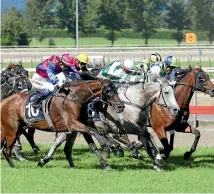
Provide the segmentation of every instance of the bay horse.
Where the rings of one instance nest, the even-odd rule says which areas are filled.
[[[183,76],[176,80],[177,83],[175,89],[175,93],[176,99],[180,108],[180,114],[176,117],[170,114],[167,109],[154,103],[152,104],[151,117],[151,125],[157,136],[161,142],[164,148],[164,152],[166,159],[170,154],[173,149],[174,137],[174,133],[170,133],[170,142],[168,142],[166,131],[176,130],[176,132],[189,133],[195,134],[195,139],[192,146],[190,150],[184,154],[184,159],[188,159],[191,155],[196,149],[200,136],[200,131],[191,125],[187,122],[189,117],[190,112],[189,108],[189,104],[193,95],[195,91],[199,91],[208,94],[212,97],[214,97],[214,85],[209,78],[209,77],[201,68],[199,65],[198,68],[194,68],[190,67],[186,70],[184,70]]]
[[[22,66],[21,62],[18,63],[20,64],[12,64],[14,63],[9,64],[7,68],[1,72],[1,101],[13,94],[25,91],[27,91],[31,90],[32,86],[32,85],[29,79],[28,71]],[[35,153],[39,152],[39,147],[35,144],[34,139],[34,134],[35,130],[31,128],[29,128],[28,133],[26,131],[22,131],[23,133],[30,143],[32,148]],[[21,144],[20,139],[18,136],[15,144],[13,148],[13,152],[14,152],[16,157],[21,161],[25,160],[25,159],[20,152],[21,150]]]
[[[102,132],[117,134],[134,134],[140,136],[140,140],[143,144],[153,164],[154,169],[160,171],[159,165],[153,154],[151,149],[149,145],[150,137],[146,127],[147,120],[148,114],[142,114],[143,111],[145,113],[147,107],[153,102],[157,103],[162,106],[167,107],[170,113],[175,116],[178,114],[179,110],[172,87],[168,83],[163,84],[157,83],[146,83],[142,88],[142,84],[133,85],[126,88],[121,88],[118,90],[119,96],[123,101],[126,105],[123,113],[117,114],[113,108],[108,106],[107,111],[102,112],[104,116],[104,123],[107,128],[105,128],[102,124],[96,127],[100,128]],[[67,147],[71,150],[77,135],[73,133],[66,136],[66,134],[62,134],[54,143],[51,149],[48,154],[38,163],[43,165],[47,163],[50,159],[56,149],[66,140]],[[73,164],[73,160],[68,162]]]
[[[68,132],[77,131],[90,134],[96,137],[94,138],[99,138],[98,132],[94,129],[90,127],[85,125],[79,121],[81,108],[83,104],[96,97],[101,95],[101,101],[105,102],[113,106],[118,113],[123,111],[124,105],[119,98],[116,90],[114,85],[109,80],[105,80],[99,79],[100,80],[88,81],[74,81],[70,83],[66,83],[63,88],[59,90],[58,94],[53,97],[50,103],[51,110],[50,115],[54,128],[50,127],[49,126],[46,120],[39,121],[34,123],[28,123],[25,116],[25,103],[28,93],[26,92],[22,93],[18,93],[8,97],[1,104],[1,118],[0,122],[1,134],[1,145],[6,141],[6,149],[2,151],[10,167],[15,167],[15,166],[11,158],[11,150],[15,141],[18,131],[27,126],[31,126],[39,130],[50,132]]]

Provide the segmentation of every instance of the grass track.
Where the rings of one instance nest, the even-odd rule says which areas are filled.
[[[23,152],[30,161],[22,163],[15,160],[16,169],[10,169],[4,159],[2,161],[2,192],[14,193],[17,192],[28,192],[32,193],[37,192],[61,193],[65,192],[69,193],[74,192],[121,192],[125,193],[132,192],[171,192],[189,192],[193,193],[198,192],[214,192],[214,157],[213,148],[199,148],[193,157],[191,161],[183,161],[183,153],[189,149],[185,148],[176,149],[163,167],[164,171],[159,173],[153,170],[148,157],[143,160],[136,160],[131,158],[129,152],[126,152],[124,158],[111,157],[108,162],[115,170],[108,172],[101,170],[97,160],[93,154],[84,146],[75,146],[73,155],[76,167],[73,169],[69,169],[63,153],[62,147],[57,152],[52,161],[43,168],[39,168],[35,165],[48,149],[50,145],[40,145],[42,152],[38,156],[34,156],[29,146],[24,145],[24,149]]]

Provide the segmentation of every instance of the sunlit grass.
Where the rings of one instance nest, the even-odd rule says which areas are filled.
[[[163,172],[157,172],[152,169],[151,163],[145,152],[141,151],[145,157],[143,160],[137,160],[130,157],[130,152],[126,150],[124,159],[113,156],[107,162],[112,166],[114,170],[109,172],[101,169],[97,159],[94,154],[90,152],[88,147],[84,146],[74,146],[73,156],[76,167],[73,169],[68,168],[68,163],[65,158],[62,146],[57,152],[49,163],[45,167],[41,168],[37,167],[37,163],[43,155],[47,152],[50,145],[40,145],[42,152],[37,156],[35,156],[29,146],[24,145],[23,153],[30,160],[27,162],[23,162],[15,161],[16,168],[14,169],[9,168],[5,159],[2,159],[2,192],[14,193],[17,192],[28,192],[32,193],[37,192],[61,193],[65,192],[69,193],[74,192],[121,192],[125,193],[132,192],[171,192],[169,193],[177,192],[189,192],[193,193],[198,192],[214,192],[214,157],[213,148],[199,148],[190,161],[183,161],[183,153],[188,150],[188,148],[176,149],[163,166]]]

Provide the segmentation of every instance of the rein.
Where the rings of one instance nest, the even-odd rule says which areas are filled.
[[[166,107],[166,104],[164,99],[163,97],[164,103],[165,104],[162,104],[158,103],[158,101],[162,95],[163,98],[162,86],[163,87],[162,85],[161,90],[161,91],[157,99],[158,100],[154,100],[150,102],[151,103],[144,105],[146,106],[141,106],[137,104],[131,102],[130,100],[126,95],[126,93],[128,89],[128,87],[125,88],[124,95],[127,99],[128,101],[129,99],[129,102],[125,101],[122,102],[125,104],[130,105],[139,109],[145,109],[154,102],[155,103],[160,106]]]

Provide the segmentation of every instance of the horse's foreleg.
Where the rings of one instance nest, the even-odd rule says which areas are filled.
[[[143,127],[139,132],[139,138],[142,143],[143,143],[145,151],[146,151],[150,158],[153,163],[153,168],[158,171],[160,171],[160,167],[158,162],[155,159],[155,157],[150,146],[149,141],[150,137],[150,133],[148,131],[146,127]]]
[[[46,156],[42,159],[40,161],[38,164],[38,166],[42,167],[47,163],[48,163],[52,156],[56,150],[66,139],[66,135],[65,133],[61,133],[54,141],[54,142],[51,147],[47,155],[44,155]]]
[[[114,138],[128,147],[132,152],[132,157],[136,159],[140,158],[139,157],[139,152],[138,150],[135,142],[131,142],[128,137],[127,134],[116,134],[112,136],[114,137]]]
[[[108,134],[105,134],[105,136],[110,143],[111,141],[111,145],[112,143],[115,147],[112,146],[112,150],[113,152],[117,152],[118,150],[118,156],[123,157],[124,157],[124,151],[120,144],[121,143],[119,143],[112,137]]]
[[[170,136],[170,144],[169,142],[170,149],[170,153],[173,149],[174,141],[175,131],[174,130],[170,130],[169,132]]]
[[[112,168],[105,162],[105,161],[102,157],[102,156],[98,150],[98,149],[91,136],[86,133],[83,133],[83,135],[90,148],[96,155],[100,163],[103,168],[108,170]]]
[[[195,138],[191,148],[190,151],[185,153],[184,155],[184,159],[189,159],[191,156],[194,151],[195,153],[200,137],[200,132],[199,130],[195,128],[190,125],[185,129],[185,133],[190,133],[195,134]]]

